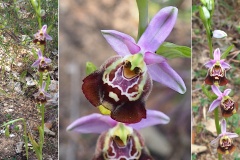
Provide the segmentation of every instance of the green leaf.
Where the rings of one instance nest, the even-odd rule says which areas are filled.
[[[3,124],[3,125],[0,126],[1,127],[8,126],[6,125],[12,124],[18,121],[25,121],[25,119],[23,118],[18,118],[20,119],[16,119]]]
[[[28,136],[31,143],[36,154],[37,156],[39,154],[40,150],[38,143],[35,141],[31,134],[28,135]]]
[[[25,78],[27,74],[27,70],[25,70],[21,73],[20,77],[20,81],[24,83],[25,82]]]
[[[236,134],[240,135],[240,128],[238,128],[240,127],[236,128],[235,133],[238,133]]]
[[[7,125],[5,131],[5,135],[8,139],[10,135],[9,129],[10,125]]]
[[[225,59],[228,55],[234,46],[235,45],[230,45],[232,46],[229,46],[221,56],[221,59]]]
[[[2,94],[6,95],[7,93],[7,92],[0,88],[0,94]]]
[[[40,127],[38,128],[39,132],[39,144],[40,148],[43,147],[44,139],[44,129],[43,131],[42,127]]]
[[[45,91],[47,91],[48,90],[49,86],[51,83],[50,74],[48,74],[47,77]]]
[[[96,70],[97,70],[97,68],[94,64],[90,62],[86,62],[86,74],[88,75],[92,73]]]
[[[158,49],[156,53],[170,59],[177,58],[191,58],[191,48],[184,46],[180,46],[172,43],[166,42],[164,42]]]

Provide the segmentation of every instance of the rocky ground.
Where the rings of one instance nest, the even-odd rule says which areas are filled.
[[[41,116],[36,104],[33,94],[37,92],[39,87],[37,83],[39,76],[36,69],[31,67],[32,63],[36,60],[32,52],[36,52],[38,47],[32,43],[34,33],[36,33],[38,29],[38,25],[30,2],[19,1],[9,2],[7,3],[0,3],[0,12],[2,17],[0,25],[0,126],[5,123],[14,119],[23,118],[26,120],[27,128],[27,132],[32,134],[36,141],[39,139],[38,128],[41,124]],[[46,130],[43,152],[43,159],[55,160],[58,159],[58,55],[57,20],[57,10],[56,3],[50,3],[46,6],[43,2],[42,7],[46,12],[45,17],[43,17],[43,23],[47,23],[51,19],[51,22],[55,22],[53,28],[49,34],[53,37],[53,41],[49,42],[47,47],[46,56],[52,59],[52,71],[50,71],[50,75],[51,83],[48,91],[52,97],[48,102],[45,108],[45,117],[44,119],[51,132]],[[10,137],[5,137],[5,127],[0,127],[0,159],[7,160],[13,159],[20,160],[26,159],[25,151],[23,147],[23,122],[17,122],[10,126]],[[33,160],[37,159],[29,141],[29,159]],[[46,16],[50,14],[51,18]],[[50,6],[51,11],[48,10]]]
[[[217,137],[214,121],[214,113],[207,113],[210,103],[202,92],[201,89],[201,85],[203,84],[207,71],[203,64],[209,60],[209,53],[205,30],[199,18],[199,15],[196,9],[200,1],[193,0],[192,37],[192,96],[193,118],[193,130],[192,134],[193,142],[201,152],[197,151],[197,153],[193,154],[193,159],[206,160],[204,159],[213,160],[217,159],[216,148],[210,145],[210,141],[211,141]],[[235,101],[239,102],[240,95],[239,93],[240,85],[239,81],[240,73],[240,58],[239,54],[240,50],[239,41],[239,16],[240,1],[230,1],[216,0],[215,10],[213,24],[213,29],[220,29],[225,31],[228,35],[227,37],[221,40],[213,39],[214,49],[219,48],[222,52],[226,50],[226,48],[232,44],[234,45],[234,47],[227,58],[226,57],[226,62],[230,63],[232,67],[227,73],[227,77],[228,77],[230,81],[225,88],[229,88],[232,89],[232,96]],[[238,111],[236,115],[228,121],[228,132],[236,132],[239,127],[239,115],[240,111]],[[240,141],[237,137],[234,142],[237,148],[235,152],[231,155],[223,156],[225,160],[239,159],[239,154]]]

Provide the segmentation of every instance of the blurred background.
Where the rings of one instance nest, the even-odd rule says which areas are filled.
[[[66,132],[66,127],[77,118],[93,113],[99,113],[98,109],[92,106],[86,99],[81,90],[82,80],[85,76],[85,65],[87,61],[92,61],[98,68],[108,57],[116,55],[114,51],[102,36],[100,30],[105,29],[111,29],[120,31],[130,35],[136,39],[138,27],[138,13],[136,1],[132,0],[93,0],[89,1],[85,0],[60,0],[59,16],[60,20],[59,35],[59,45],[60,51],[59,62],[60,92],[59,125],[60,147],[59,152],[61,160],[69,159],[74,160],[74,159],[89,160],[93,157],[96,142],[99,135],[95,134],[80,134],[72,132]],[[169,60],[170,65],[177,71],[184,80],[188,91],[182,95],[158,83],[153,84],[153,90],[148,99],[146,105],[148,109],[153,109],[161,111],[168,115],[171,119],[170,123],[166,125],[160,125],[143,129],[140,131],[145,139],[146,144],[155,159],[180,160],[186,160],[191,158],[191,78],[191,59],[176,58]],[[150,18],[158,12],[162,7],[172,5],[180,9],[177,22],[172,32],[166,41],[181,45],[191,46],[191,0],[155,0],[149,2],[149,10]]]
[[[192,142],[195,146],[192,150],[193,154],[191,159],[206,160],[213,160],[217,159],[217,151],[216,147],[211,146],[210,142],[217,137],[214,121],[214,112],[208,113],[208,110],[211,103],[203,93],[201,87],[207,74],[207,70],[204,66],[205,63],[210,60],[209,55],[209,51],[205,28],[199,16],[198,6],[202,4],[197,0],[193,0],[192,15],[192,109],[193,117]],[[219,88],[223,91],[228,88],[232,90],[230,96],[235,102],[239,102],[240,92],[240,53],[240,21],[239,17],[240,11],[240,1],[215,0],[215,9],[213,17],[212,26],[213,30],[219,29],[225,31],[228,36],[222,39],[213,39],[213,49],[219,48],[222,54],[230,45],[234,46],[227,57],[226,62],[230,64],[231,68],[226,75],[230,82],[225,86]],[[228,127],[226,131],[240,133],[240,110],[228,119]],[[235,153],[223,156],[223,159],[228,160],[238,160],[240,157],[239,151],[240,143],[240,138],[235,138],[233,139],[236,149]],[[219,108],[219,119],[222,119],[221,113]],[[207,89],[211,90],[210,87]]]

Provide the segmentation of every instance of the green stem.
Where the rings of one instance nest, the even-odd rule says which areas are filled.
[[[221,132],[221,130],[219,122],[218,112],[218,108],[219,107],[215,108],[214,113],[215,123],[216,129],[218,136]],[[220,154],[218,154],[218,160],[222,160],[222,155]]]
[[[139,20],[138,31],[137,42],[145,30],[148,24],[148,0],[136,0],[138,8],[139,14]]]
[[[213,51],[212,40],[211,35],[208,35],[208,43],[210,54],[210,58],[213,59]]]
[[[28,159],[28,142],[27,131],[26,122],[23,118],[22,120],[24,125],[24,135],[25,147],[27,159]]]
[[[41,21],[41,0],[38,0],[38,6],[37,17],[40,30],[42,26]]]
[[[218,153],[218,160],[222,160],[222,155]]]
[[[40,76],[39,79],[39,83],[40,89],[42,87],[43,79],[43,72],[39,72]]]
[[[219,107],[215,108],[214,113],[215,123],[216,129],[218,136],[221,132],[221,130],[219,122],[218,112],[218,108]]]

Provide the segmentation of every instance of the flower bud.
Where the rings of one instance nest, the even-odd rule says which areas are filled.
[[[227,37],[227,33],[223,32],[225,31],[219,30],[214,30],[213,32],[213,36],[214,38],[218,38],[218,39]]]

